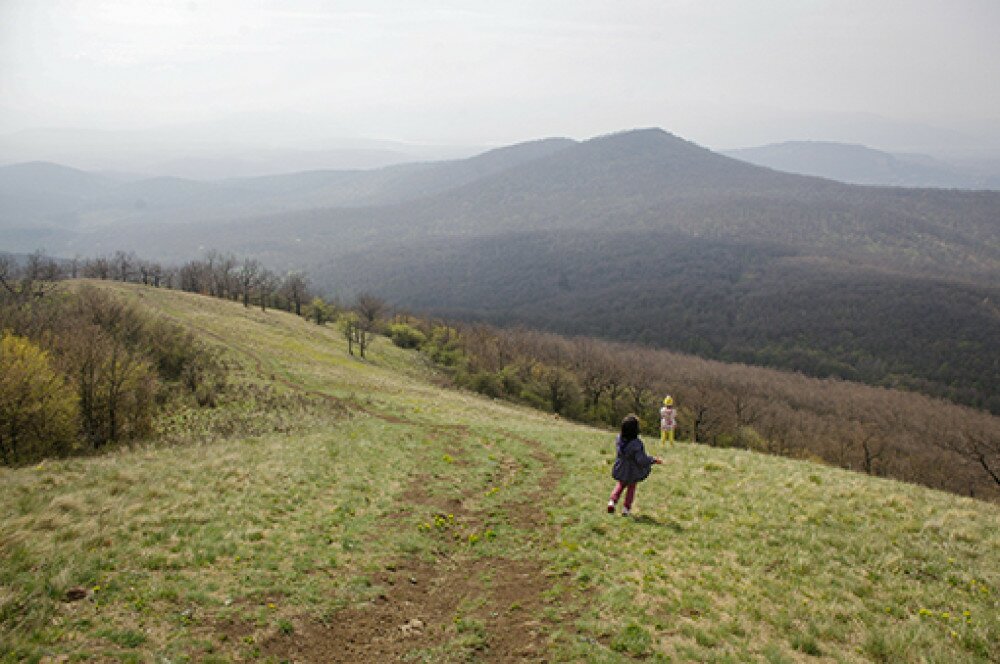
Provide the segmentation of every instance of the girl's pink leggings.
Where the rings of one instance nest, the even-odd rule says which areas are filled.
[[[625,490],[625,496],[624,505],[625,509],[630,509],[633,503],[637,485],[636,483],[628,484],[626,485],[619,481],[612,492],[610,498],[611,502],[617,504],[623,490]]]

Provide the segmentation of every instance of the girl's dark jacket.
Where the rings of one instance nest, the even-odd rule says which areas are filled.
[[[624,484],[633,484],[644,480],[649,476],[655,458],[646,454],[642,440],[637,438],[624,442],[619,435],[616,443],[617,455],[612,472],[612,477]]]

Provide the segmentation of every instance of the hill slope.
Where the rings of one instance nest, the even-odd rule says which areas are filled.
[[[990,178],[974,174],[924,155],[897,155],[854,144],[813,141],[790,141],[763,146],[726,151],[725,155],[748,162],[786,172],[823,177],[854,184],[888,186],[982,189],[997,189],[999,184]]]
[[[1000,332],[1000,193],[864,187],[773,171],[721,156],[656,128],[599,137],[580,143],[557,140],[517,146],[460,162],[402,167],[358,175],[315,175],[318,180],[305,186],[306,175],[258,183],[256,211],[289,199],[303,205],[342,195],[340,207],[281,212],[237,220],[180,224],[124,223],[58,241],[30,235],[31,249],[48,239],[67,253],[133,249],[150,258],[188,260],[210,247],[258,257],[279,270],[306,269],[322,291],[348,297],[362,289],[374,290],[398,304],[500,322],[513,318],[566,333],[595,333],[728,360],[738,360],[915,389],[1000,413],[1000,346],[993,341]],[[622,303],[638,303],[629,324],[622,324]],[[162,209],[162,215],[189,218],[183,209]]]
[[[574,143],[566,139],[547,139],[496,149],[468,159],[406,164],[370,170],[320,170],[268,176],[202,181],[173,177],[154,177],[123,182],[54,164],[18,164],[0,167],[0,221],[21,232],[38,231],[50,225],[66,229],[90,230],[111,224],[138,226],[240,218],[271,212],[284,212],[329,207],[358,207],[399,203],[443,192],[562,149]]]
[[[378,341],[368,363],[349,357],[335,333],[280,312],[261,313],[232,303],[173,292],[118,285],[115,290],[190,327],[219,349],[231,373],[230,385],[217,410],[175,412],[158,422],[161,445],[0,473],[5,499],[0,516],[0,657],[16,659],[67,654],[96,658],[342,661],[410,656],[438,661],[528,659],[615,661],[658,654],[686,661],[794,661],[806,655],[841,661],[990,661],[1000,641],[1000,514],[996,506],[801,462],[679,444],[639,489],[636,519],[604,514],[613,435],[435,386],[416,357]],[[64,602],[68,589],[85,588],[87,599]]]

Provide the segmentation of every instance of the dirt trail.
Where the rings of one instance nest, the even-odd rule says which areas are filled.
[[[489,661],[546,661],[547,633],[555,626],[541,617],[546,606],[545,595],[552,585],[540,562],[499,557],[475,558],[454,542],[442,544],[433,563],[411,557],[398,560],[376,575],[372,582],[382,590],[371,604],[342,609],[327,624],[306,618],[297,621],[291,633],[272,632],[259,641],[262,653],[278,659],[299,662],[343,662],[401,660],[409,653],[452,644],[451,656],[463,659],[478,652]],[[471,433],[465,425],[436,425],[397,417],[306,387],[283,375],[257,353],[215,332],[185,321],[199,332],[250,358],[258,371],[289,388],[324,399],[340,407],[397,424],[409,425],[452,437],[456,460],[461,463],[461,452]],[[557,485],[563,473],[552,456],[537,440],[504,433],[529,448],[531,457],[542,465],[540,484],[505,505],[505,512],[512,525],[536,539],[550,537],[552,528],[541,508],[546,492]],[[441,503],[427,493],[428,476],[417,476],[403,495],[407,504],[431,505],[441,514],[457,514],[465,525],[481,524],[484,515],[463,510],[460,501]],[[253,624],[220,624],[216,630],[241,639],[255,632]],[[387,527],[391,527],[401,514],[389,516]]]
[[[370,604],[342,609],[328,625],[308,620],[291,635],[273,634],[262,643],[262,652],[275,658],[301,662],[397,661],[405,659],[408,653],[425,651],[451,644],[447,658],[464,659],[478,654],[487,661],[546,661],[547,637],[554,625],[542,617],[546,607],[546,594],[552,584],[539,561],[500,557],[474,558],[459,545],[444,541],[433,564],[414,558],[399,559],[377,575],[374,582],[382,591]],[[512,524],[536,538],[550,536],[552,528],[538,506],[547,487],[554,486],[562,475],[554,459],[536,440],[514,437],[531,448],[531,455],[543,465],[542,482],[521,499],[509,501],[504,510]],[[409,504],[430,505],[441,515],[452,514],[465,525],[481,524],[484,515],[462,509],[460,501],[446,502],[428,495],[426,475],[415,478],[404,495]]]

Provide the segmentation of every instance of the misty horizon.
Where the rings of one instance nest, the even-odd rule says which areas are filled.
[[[717,151],[797,140],[845,142],[887,151],[994,158],[1000,155],[1000,50],[991,28],[1000,23],[1000,5],[980,0],[945,6],[935,2],[818,4],[778,1],[705,7],[690,2],[574,3],[571,10],[520,3],[499,6],[446,2],[413,6],[398,1],[330,6],[312,1],[159,5],[115,1],[96,8],[15,1],[0,6],[0,163],[44,159],[89,168],[88,153],[149,153],[150,163],[176,156],[212,155],[228,149],[278,150],[375,149],[385,140],[389,151],[413,147],[396,161],[461,157],[494,147],[549,137],[587,138],[637,127],[659,127]]]

